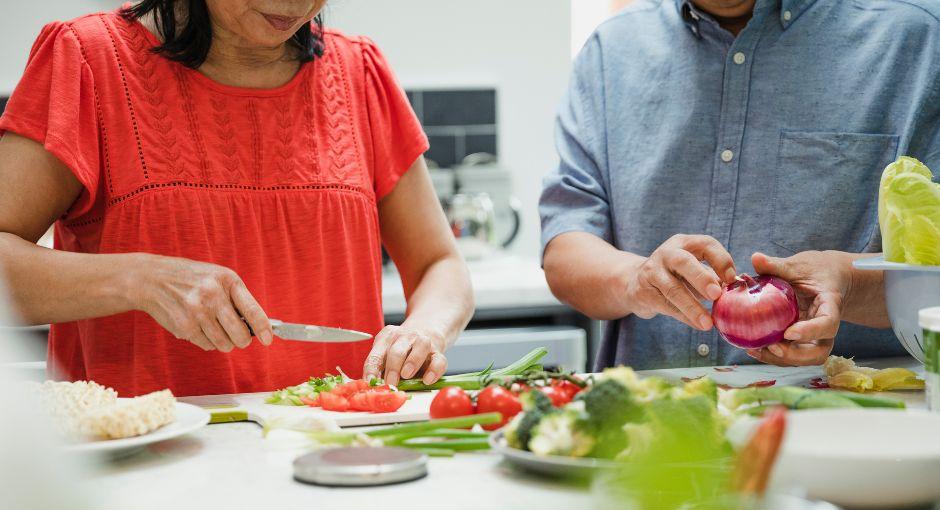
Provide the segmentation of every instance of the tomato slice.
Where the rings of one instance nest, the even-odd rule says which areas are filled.
[[[369,392],[362,391],[352,395],[349,399],[349,411],[370,411],[371,407],[369,401]]]
[[[319,400],[321,405],[324,410],[331,411],[344,412],[348,410],[350,405],[349,400],[343,396],[329,392],[319,394]]]
[[[310,407],[320,407],[318,395],[314,395],[311,397],[306,397],[302,396],[298,398],[306,405]]]
[[[358,392],[362,390],[356,380],[352,380],[342,384],[338,385],[331,390],[331,393],[348,398]]]
[[[394,412],[403,406],[407,399],[405,392],[396,391],[374,390],[367,393],[370,410],[376,413],[383,413]]]
[[[355,384],[358,391],[365,391],[371,389],[371,387],[368,381],[362,379],[358,379],[350,382],[356,383]]]

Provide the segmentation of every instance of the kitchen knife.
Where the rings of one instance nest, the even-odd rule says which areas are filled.
[[[371,339],[373,335],[357,331],[323,326],[289,323],[274,319],[269,319],[275,336],[285,340],[328,343],[337,343],[352,342]],[[249,330],[254,337],[255,334],[249,325]]]

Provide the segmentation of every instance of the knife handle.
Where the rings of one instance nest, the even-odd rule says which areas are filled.
[[[257,336],[253,329],[245,317],[239,317],[245,324],[248,329],[250,336]],[[279,324],[282,324],[282,322],[278,320],[274,319],[269,319],[272,328],[272,332],[275,327]]]

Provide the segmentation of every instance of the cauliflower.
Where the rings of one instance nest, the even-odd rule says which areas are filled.
[[[556,455],[576,457],[585,457],[594,449],[595,443],[594,437],[582,429],[579,413],[573,410],[565,409],[565,410],[549,414],[543,417],[532,432],[532,437],[529,443],[529,449],[535,454],[544,456],[549,455]]]

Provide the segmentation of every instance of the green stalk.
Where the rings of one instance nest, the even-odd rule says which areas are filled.
[[[486,425],[498,423],[503,419],[500,413],[485,413],[461,417],[438,419],[425,422],[407,423],[384,428],[370,430],[363,433],[372,437],[403,436],[406,438],[419,436],[423,433],[433,431],[437,429],[446,429],[467,428],[476,425]]]
[[[903,409],[907,407],[904,402],[900,400],[892,398],[870,395],[848,392],[836,391],[832,391],[832,393],[838,394],[845,398],[854,402],[862,407],[877,408],[890,408]]]
[[[435,383],[428,385],[423,383],[422,379],[407,379],[400,382],[397,388],[403,391],[423,391],[440,389],[444,387],[455,386],[468,390],[480,389],[487,383],[494,379],[521,375],[533,370],[542,370],[538,361],[549,353],[544,347],[539,347],[530,352],[512,364],[501,369],[493,370],[489,369],[479,372],[446,376]]]
[[[453,450],[441,448],[428,448],[408,447],[411,449],[423,453],[429,457],[443,457],[447,458],[452,457],[457,453]]]
[[[448,439],[437,441],[421,441],[426,437],[412,437],[393,444],[395,445],[412,448],[433,449],[443,449],[455,451],[464,451],[485,450],[490,448],[487,438]]]

